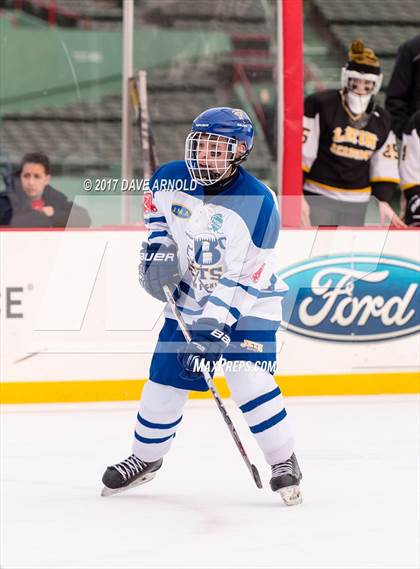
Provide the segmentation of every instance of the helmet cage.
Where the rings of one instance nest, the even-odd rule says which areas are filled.
[[[187,135],[185,146],[185,160],[191,177],[198,183],[205,186],[215,184],[224,178],[231,168],[243,160],[243,155],[239,159],[235,159],[236,152],[238,147],[238,142],[235,138],[206,132],[194,131]]]
[[[370,96],[374,96],[378,94],[380,90],[382,83],[383,78],[383,74],[365,73],[360,72],[355,70],[350,70],[345,67],[343,67],[341,71],[341,86],[344,93],[349,92],[349,79],[360,79],[372,81],[374,82],[374,86],[373,90],[369,94]]]
[[[382,83],[383,76],[382,74],[366,73],[344,67],[341,73],[341,80],[342,92],[346,100],[346,103],[352,113],[357,116],[367,112],[375,97],[379,91]],[[351,79],[356,79],[372,81],[374,83],[373,88],[371,91],[365,94],[360,94],[356,92],[350,87],[349,83]]]

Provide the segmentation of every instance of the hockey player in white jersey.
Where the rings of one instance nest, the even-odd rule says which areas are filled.
[[[400,167],[401,187],[406,201],[405,214],[405,223],[409,226],[420,227],[420,110],[413,114],[403,130],[402,139],[402,149],[400,159]]]
[[[233,399],[239,407],[267,462],[271,467],[271,489],[281,494],[286,505],[301,503],[300,483],[301,475],[282,395],[273,377],[276,360],[276,334],[281,318],[281,302],[287,288],[273,273],[273,251],[279,235],[280,221],[275,193],[240,166],[253,149],[253,125],[247,114],[239,109],[220,107],[204,111],[194,120],[185,144],[185,160],[165,164],[156,171],[150,182],[154,201],[145,213],[148,238],[141,248],[139,272],[141,286],[156,299],[167,301],[162,287],[169,286],[192,337],[192,342],[187,344],[169,307],[165,306],[165,319],[151,363],[149,378],[143,390],[136,422],[131,457],[107,468],[103,478],[105,496],[146,482],[154,477],[172,443],[190,390],[204,391],[208,389],[202,373],[204,365],[212,374],[223,356],[224,372]]]

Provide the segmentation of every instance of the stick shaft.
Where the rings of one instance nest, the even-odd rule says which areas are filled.
[[[140,70],[137,74],[137,79],[132,79],[130,86],[131,90],[130,92],[138,121],[141,151],[142,156],[144,177],[148,182],[159,165],[158,159],[156,142],[153,133],[148,103],[147,80],[147,70]],[[146,186],[144,191],[143,208],[143,218],[147,217],[153,210],[152,200],[152,193],[149,187]]]
[[[238,434],[226,409],[217,391],[210,373],[204,370],[203,375],[211,393],[216,402],[217,406],[227,425],[230,433],[244,461],[254,480],[258,484],[255,478],[255,473],[256,469],[251,463],[246,452]],[[191,336],[183,319],[177,307],[174,299],[168,287],[164,285],[163,290],[175,317],[187,343],[191,343]]]
[[[146,71],[142,70],[138,72],[138,89],[140,105],[141,129],[141,139],[143,159],[143,165],[144,175],[146,179],[150,180],[152,173],[152,168],[150,150],[150,120],[147,93],[147,76]]]

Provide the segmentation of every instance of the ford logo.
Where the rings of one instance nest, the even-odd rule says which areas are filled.
[[[348,341],[377,341],[393,339],[419,331],[420,294],[419,290],[420,266],[416,262],[397,257],[353,254],[340,256],[315,258],[303,263],[286,268],[276,274],[289,285],[289,291],[284,300],[283,309],[284,326],[289,331],[321,340]]]

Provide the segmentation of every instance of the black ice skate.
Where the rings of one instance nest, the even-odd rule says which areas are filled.
[[[286,505],[294,505],[302,503],[302,498],[299,483],[302,478],[302,474],[294,452],[289,459],[285,461],[272,466],[272,477],[270,481],[270,486],[273,491],[280,493],[281,496]]]
[[[133,454],[121,462],[108,467],[103,475],[102,480],[104,487],[101,493],[102,496],[107,496],[119,493],[133,487],[146,483],[154,478],[157,470],[161,467],[163,461],[162,459],[152,462],[144,462]]]

